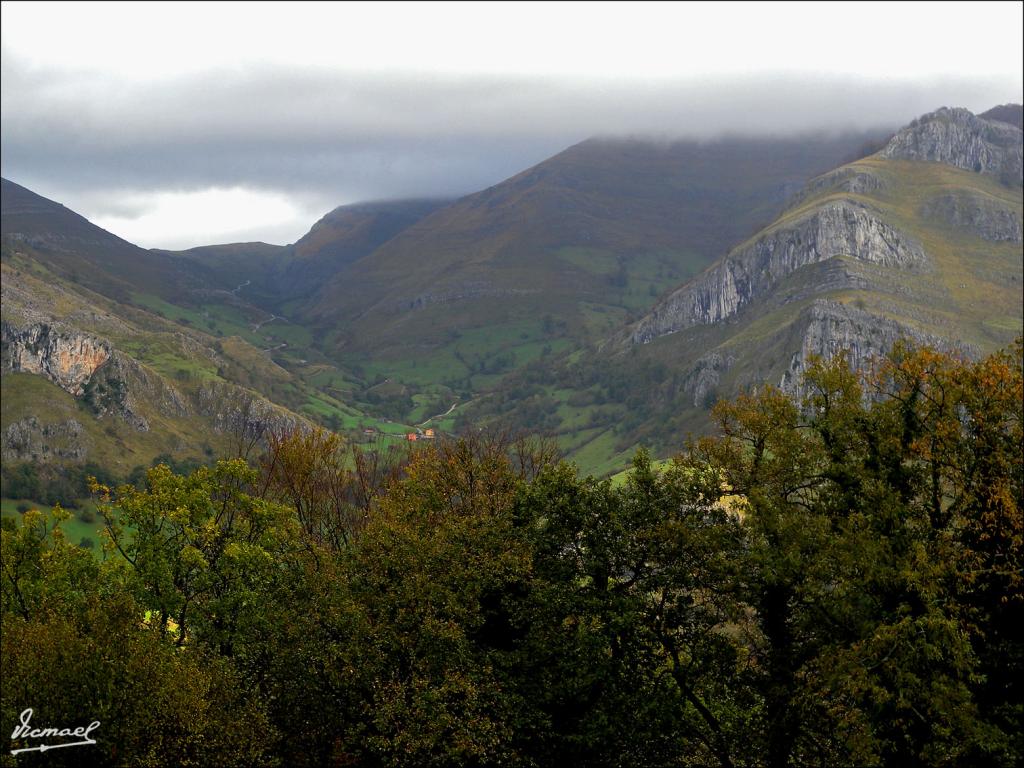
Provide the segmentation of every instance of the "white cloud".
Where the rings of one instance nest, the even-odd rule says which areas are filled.
[[[829,129],[894,128],[943,104],[981,111],[1004,101],[1021,101],[1024,5],[1016,3],[555,3],[2,3],[2,154],[4,175],[52,197],[132,241],[166,248],[233,239],[292,241],[328,209],[355,200],[459,195],[488,186],[592,135],[647,135],[704,139],[728,133],[763,135]]]
[[[279,242],[293,242],[310,227],[309,213],[296,208],[290,201],[278,194],[236,187],[232,188],[215,188],[191,192],[159,192],[155,193],[121,192],[115,198],[130,201],[135,210],[117,215],[100,215],[92,218],[94,223],[140,246],[179,249],[221,242],[246,241],[252,233],[277,233],[283,237],[275,238]]]
[[[3,46],[32,65],[100,73],[121,79],[148,80],[224,68],[244,69],[253,65],[325,68],[333,71],[435,74],[515,75],[623,80],[695,79],[767,73],[853,74],[899,80],[939,76],[1013,76],[1019,86],[1024,17],[1021,3],[991,2],[946,3],[924,7],[917,3],[500,3],[88,3],[4,3]]]

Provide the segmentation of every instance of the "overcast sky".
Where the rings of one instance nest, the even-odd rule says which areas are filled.
[[[470,3],[226,3],[2,3],[2,173],[141,246],[174,248],[243,240],[291,243],[325,212],[338,205],[370,199],[458,195],[482,189],[594,134],[692,138],[899,126],[943,104],[982,111],[996,104],[1022,100],[1022,3],[916,4]]]

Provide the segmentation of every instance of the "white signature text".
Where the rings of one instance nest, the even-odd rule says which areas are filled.
[[[30,739],[72,737],[82,739],[79,741],[54,744],[43,744],[36,746],[12,749],[11,754],[36,751],[43,752],[54,749],[76,746],[95,745],[96,741],[89,736],[100,725],[100,721],[94,721],[89,725],[76,728],[43,728],[33,729],[30,724],[33,710],[29,708],[23,711],[20,716],[20,723],[15,728],[11,736],[11,740]]]

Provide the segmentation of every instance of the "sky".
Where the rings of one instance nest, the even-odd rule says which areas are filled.
[[[1023,3],[462,3],[59,3],[3,2],[0,29],[0,164],[3,176],[70,207],[105,228],[144,247],[183,248],[206,244],[255,240],[284,244],[300,238],[320,216],[339,205],[368,200],[457,196],[486,188],[592,135],[708,140],[723,135],[772,135],[873,128],[894,129],[939,106],[961,106],[979,112],[1001,103],[1022,101],[1024,45]]]

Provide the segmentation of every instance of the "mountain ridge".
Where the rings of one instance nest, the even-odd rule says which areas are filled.
[[[321,293],[308,319],[316,324],[352,326],[352,332],[336,342],[338,351],[361,351],[360,339],[371,339],[378,354],[383,340],[397,356],[420,356],[432,348],[444,348],[448,331],[504,325],[548,313],[575,339],[600,337],[602,330],[643,308],[675,279],[700,269],[725,245],[757,229],[811,175],[831,167],[868,138],[866,133],[838,138],[816,137],[805,141],[739,140],[658,144],[636,140],[592,139],[574,146],[505,181],[440,208],[339,273]]]
[[[1021,131],[1003,123],[993,130],[1015,136],[1016,146],[1004,142],[988,157],[998,160],[976,172],[972,161],[993,131],[988,121],[963,116],[962,122],[974,135],[940,129],[949,146],[964,147],[963,158],[947,152],[942,163],[916,153],[911,160],[885,148],[906,146],[907,129],[934,136],[929,120],[951,121],[947,111],[938,110],[897,131],[880,151],[810,179],[772,223],[730,248],[698,275],[663,295],[646,314],[605,337],[597,352],[568,356],[548,368],[532,367],[507,385],[523,394],[517,402],[498,393],[477,403],[463,415],[465,424],[493,421],[540,426],[560,436],[571,457],[603,468],[624,463],[639,443],[664,456],[688,433],[709,428],[708,408],[719,398],[772,383],[799,397],[798,381],[814,357],[845,353],[854,367],[863,369],[901,338],[973,358],[1009,345],[1024,328],[1024,260],[1021,253],[1022,191],[1019,179],[1006,179],[1004,158],[1019,155]]]
[[[294,244],[236,243],[200,247],[183,252],[137,249],[64,207],[4,180],[4,377],[14,407],[4,407],[4,428],[22,451],[60,444],[80,461],[76,438],[104,453],[110,442],[96,424],[122,422],[115,439],[176,450],[166,435],[224,434],[227,404],[259,393],[283,418],[310,419],[361,435],[366,425],[418,424],[436,414],[449,432],[502,422],[555,435],[569,457],[601,472],[613,469],[639,441],[663,451],[686,429],[703,428],[708,405],[719,396],[766,382],[791,388],[813,355],[846,351],[859,366],[902,336],[975,356],[1011,339],[1020,328],[1021,226],[1020,130],[1004,122],[943,107],[880,140],[862,135],[782,141],[651,142],[601,139],[583,142],[486,190],[453,201],[415,200],[362,203],[332,209]],[[46,379],[67,418],[58,424],[32,418],[45,389],[32,378]],[[836,168],[835,164],[866,147],[878,150]],[[119,264],[133,259],[136,272],[119,273]]]
[[[843,199],[827,201],[811,211],[798,196],[795,210],[803,219],[794,223],[794,207],[754,238],[738,246],[699,277],[670,294],[635,325],[629,337],[633,343],[647,343],[655,337],[698,323],[725,319],[757,292],[769,287],[753,279],[754,274],[771,282],[780,270],[792,272],[805,264],[848,254],[863,260],[925,268],[926,258],[920,246],[872,213],[872,195],[885,194],[885,178],[865,168],[843,167],[811,182],[810,188]],[[964,110],[943,108],[918,119],[895,135],[877,157],[940,163],[1005,179],[1008,171],[1021,178],[1021,129],[997,126]],[[1011,215],[997,223],[990,237],[1020,241],[1020,219]],[[946,206],[944,219],[957,221],[956,196],[939,199],[939,206]],[[818,221],[817,232],[796,226],[810,218]],[[827,213],[843,210],[845,221],[838,222]],[[786,248],[788,258],[780,259],[776,249]],[[780,232],[787,237],[780,241],[772,236]],[[966,224],[979,228],[971,219]],[[952,200],[952,209],[944,204]]]

